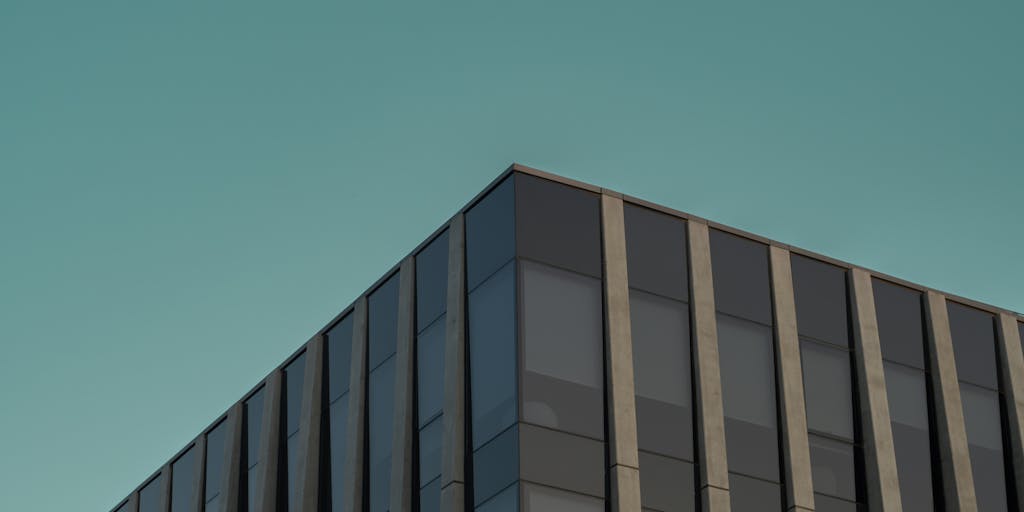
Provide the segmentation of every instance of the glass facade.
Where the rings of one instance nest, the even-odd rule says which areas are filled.
[[[189,512],[195,508],[196,492],[195,472],[196,466],[197,449],[193,446],[172,463],[171,470],[171,495],[170,512]]]
[[[345,462],[347,453],[350,385],[353,332],[353,317],[349,313],[326,332],[326,349],[327,371],[325,379],[327,398],[323,407],[322,417],[326,422],[327,427],[321,430],[326,433],[325,439],[327,454],[322,459],[323,504],[324,511],[340,512],[345,498],[344,494]]]
[[[441,507],[440,499],[441,483],[441,458],[444,394],[444,365],[446,330],[448,252],[449,238],[446,230],[436,238],[416,256],[416,393],[418,461],[417,478],[419,489],[419,512],[439,511]]]
[[[258,467],[261,461],[260,444],[264,407],[264,395],[265,388],[260,388],[245,402],[244,450],[243,463],[245,477],[244,481],[246,490],[241,497],[241,509],[246,511],[255,512],[256,508],[256,497],[259,490],[258,473]]]
[[[206,439],[205,478],[203,489],[205,510],[214,511],[219,510],[224,499],[222,495],[224,479],[227,428],[225,419],[208,432]]]

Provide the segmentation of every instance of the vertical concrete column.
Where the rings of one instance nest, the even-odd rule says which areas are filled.
[[[392,462],[390,488],[390,512],[411,512],[414,482],[413,463],[414,429],[415,364],[415,265],[413,256],[408,256],[401,262],[398,304],[394,412],[394,424],[392,440]]]
[[[239,512],[239,507],[241,488],[241,477],[244,404],[243,402],[238,402],[232,406],[226,419],[225,446],[223,455],[222,478],[221,482],[222,488],[222,494],[220,510],[209,510],[205,512]]]
[[[608,459],[611,488],[611,512],[641,512],[640,479],[637,434],[629,294],[623,203],[621,198],[605,193],[602,196],[601,211],[603,239],[604,304],[606,372],[606,384],[609,440],[608,447]]]
[[[347,450],[344,471],[344,493],[346,500],[342,508],[343,512],[359,512],[363,511],[364,489],[364,478],[366,431],[366,406],[367,342],[367,298],[363,296],[356,301],[353,313],[353,331],[350,379],[350,396],[348,416],[348,429]]]
[[[268,376],[265,383],[263,411],[259,445],[260,463],[257,467],[257,473],[258,491],[255,496],[255,504],[250,508],[254,512],[276,512],[278,507],[278,471],[281,440],[281,409],[283,381],[283,372],[278,368]]]
[[[296,511],[315,511],[319,509],[319,497],[321,456],[321,433],[323,402],[324,337],[318,334],[306,343],[306,356],[300,412],[296,465],[298,488],[289,509]]]
[[[449,258],[448,262],[445,356],[442,453],[441,510],[449,512],[464,512],[466,496],[465,487],[466,433],[466,391],[465,387],[466,365],[466,293],[465,260],[465,222],[463,213],[459,213],[449,223]]]
[[[717,334],[717,324],[714,297],[709,231],[706,223],[691,220],[688,224],[688,245],[690,260],[691,310],[695,376],[698,447],[702,510],[706,512],[730,512],[728,470]]]
[[[776,369],[780,395],[782,449],[787,510],[794,511],[814,511],[813,486],[802,375],[802,369],[791,264],[790,252],[783,248],[771,245],[770,252],[771,281],[776,343]]]
[[[192,449],[195,451],[192,487],[195,490],[191,507],[192,511],[198,512],[203,510],[204,498],[205,469],[206,465],[207,449],[206,435],[204,434],[199,436]]]
[[[1005,408],[1007,412],[1009,433],[1016,489],[1016,510],[1024,510],[1024,355],[1021,344],[1020,333],[1016,317],[1007,313],[1001,313],[999,320],[999,346],[1002,382],[1000,383],[1004,392]]]
[[[951,512],[975,512],[977,508],[969,451],[947,309],[945,296],[929,290],[926,295],[926,311],[930,370],[935,403],[936,429],[939,443],[943,490],[947,509]]]
[[[138,512],[139,501],[138,498],[138,492],[136,491],[130,495],[128,499],[121,507],[113,509],[112,512]]]
[[[878,329],[871,276],[866,270],[855,268],[849,274],[850,303],[852,307],[853,327],[858,393],[863,436],[863,445],[869,510],[884,512],[902,512],[902,506],[883,364]]]
[[[171,463],[167,463],[161,470],[161,487],[160,492],[162,496],[162,506],[163,512],[170,512],[171,498],[172,467]]]

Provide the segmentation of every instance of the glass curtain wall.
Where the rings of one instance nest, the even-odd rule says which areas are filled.
[[[353,334],[353,315],[348,314],[327,331],[325,340],[327,367],[325,386],[327,393],[322,417],[327,424],[322,430],[326,451],[321,477],[323,511],[340,512],[345,501],[344,491],[345,461],[347,455],[351,362]]]
[[[428,244],[416,257],[416,422],[418,457],[417,478],[419,493],[419,512],[439,512],[441,495],[441,456],[444,395],[444,362],[446,333],[447,279],[449,234],[445,231]]]
[[[389,503],[392,451],[392,440],[394,424],[394,404],[399,278],[397,272],[368,296],[368,398],[367,403],[368,425],[368,486],[367,507],[370,512],[385,512],[389,510]]]

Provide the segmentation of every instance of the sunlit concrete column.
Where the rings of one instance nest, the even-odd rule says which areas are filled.
[[[730,512],[730,504],[726,444],[718,346],[716,315],[714,297],[709,232],[707,223],[691,220],[688,224],[688,246],[690,258],[691,309],[696,395],[696,403],[701,504],[704,512]]]
[[[977,509],[971,464],[948,315],[945,296],[929,290],[926,295],[926,311],[930,366],[939,446],[943,489],[947,510],[953,512],[973,512]]]
[[[413,447],[415,400],[415,265],[413,256],[408,256],[401,263],[399,282],[394,410],[394,424],[392,440],[392,461],[390,488],[390,512],[411,512],[413,493]]]
[[[251,508],[252,512],[276,512],[278,505],[278,471],[281,440],[281,420],[282,412],[281,408],[283,384],[283,371],[277,368],[266,379],[259,445],[259,457],[260,463],[257,467],[257,473],[258,491],[255,496],[255,502]]]
[[[787,510],[798,511],[814,511],[813,486],[803,385],[801,358],[792,275],[790,252],[783,248],[771,245],[770,250],[771,280],[776,342],[776,367],[781,415],[782,449]]]
[[[602,195],[601,212],[602,219],[604,263],[604,314],[606,338],[606,379],[609,441],[608,456],[610,479],[611,512],[641,512],[640,482],[633,365],[630,310],[623,204],[622,199],[606,192]]]
[[[192,487],[194,490],[193,502],[191,508],[194,511],[202,511],[204,502],[204,491],[207,443],[205,434],[201,434],[197,439],[192,449],[195,453],[193,465],[193,476]]]
[[[323,401],[324,339],[323,335],[316,335],[306,343],[306,356],[299,420],[299,437],[296,458],[297,481],[299,486],[290,506],[290,510],[303,511],[319,511],[320,463],[320,451]]]
[[[855,267],[849,274],[853,327],[858,392],[860,411],[869,510],[884,512],[902,512],[902,507],[885,379],[871,277],[870,272]]]
[[[353,313],[353,331],[350,382],[350,396],[348,416],[348,434],[346,459],[344,469],[344,490],[345,502],[342,508],[342,512],[361,512],[363,508],[364,475],[366,428],[366,412],[367,334],[367,298],[363,296],[356,301]]]
[[[1004,391],[1005,408],[1007,412],[1009,433],[1016,489],[1016,510],[1024,510],[1024,361],[1018,324],[1016,317],[1007,313],[1001,313],[999,320],[999,346],[1002,382],[1001,386]]]
[[[224,460],[222,468],[222,494],[220,510],[209,510],[205,512],[239,512],[239,508],[241,488],[241,476],[244,403],[239,401],[229,410],[226,420],[226,429],[224,455]]]
[[[451,221],[449,227],[449,258],[448,262],[445,355],[442,455],[441,510],[448,512],[464,512],[466,504],[465,471],[466,449],[466,393],[465,386],[466,364],[466,288],[465,265],[465,216],[459,212]]]

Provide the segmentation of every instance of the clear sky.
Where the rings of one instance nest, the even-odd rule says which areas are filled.
[[[682,6],[683,2],[358,2],[177,1],[173,2],[3,0],[0,4],[0,349],[0,511],[107,510],[116,503],[513,161],[611,188],[900,277],[1017,311],[1024,310],[1024,172],[1024,8],[1020,2],[764,2]]]

